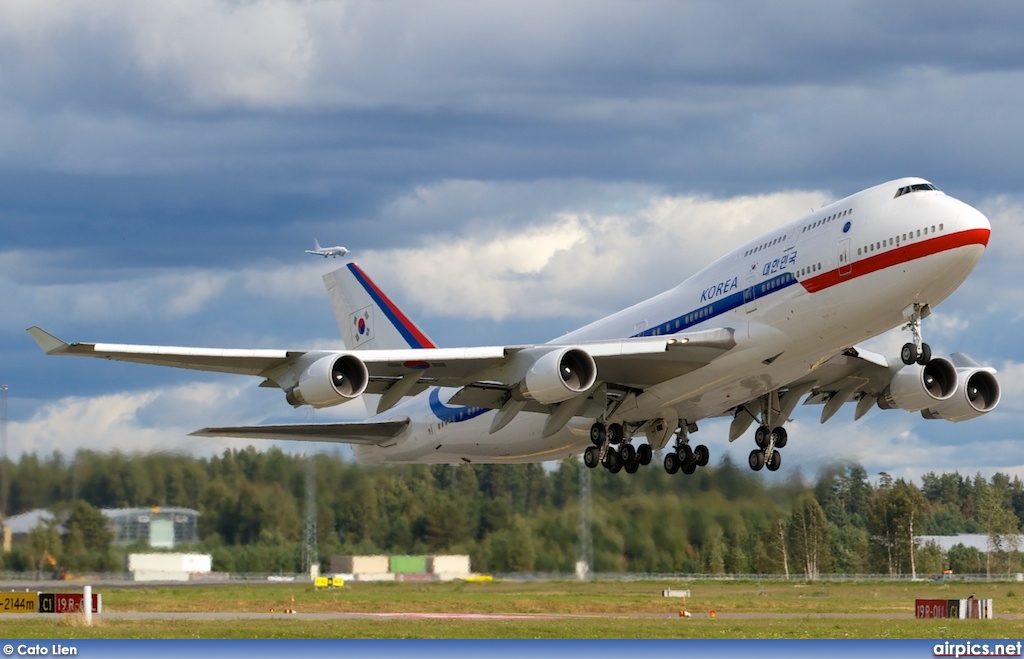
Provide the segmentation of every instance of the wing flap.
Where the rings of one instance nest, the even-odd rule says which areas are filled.
[[[383,443],[396,437],[408,427],[410,422],[408,417],[384,421],[268,425],[204,428],[189,434],[193,436],[214,437],[245,438],[373,445]]]

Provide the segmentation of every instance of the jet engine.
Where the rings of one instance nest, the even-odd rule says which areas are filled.
[[[991,411],[999,403],[1001,396],[1000,387],[993,368],[960,368],[958,372],[959,385],[954,395],[949,399],[937,405],[926,408],[920,412],[925,419],[943,419],[955,422],[971,419]]]
[[[905,366],[893,375],[889,385],[878,399],[878,405],[883,409],[902,409],[908,411],[919,411],[950,399],[957,390],[957,370],[949,360],[939,357],[931,359],[925,366],[917,365]]]
[[[309,405],[316,408],[333,406],[355,398],[362,394],[368,383],[369,375],[365,364],[357,357],[353,355],[324,356],[312,364],[299,378],[297,384],[286,392],[286,400],[293,406]]]
[[[539,357],[531,364],[519,386],[519,393],[524,399],[531,400],[544,404],[555,404],[569,399],[590,389],[596,380],[597,368],[593,358],[584,350],[577,348],[560,349],[550,350]]]

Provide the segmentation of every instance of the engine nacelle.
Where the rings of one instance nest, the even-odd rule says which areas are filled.
[[[943,419],[955,422],[971,419],[993,410],[1001,400],[1001,390],[993,368],[981,368],[975,369],[966,368],[958,370],[959,385],[954,396],[938,405],[928,407],[920,412],[925,419]]]
[[[293,406],[309,405],[316,408],[328,407],[342,403],[357,397],[362,394],[368,383],[368,371],[363,361],[353,355],[326,356],[316,361],[300,376],[297,384],[286,393],[286,399]]]
[[[883,409],[902,409],[908,411],[919,411],[951,398],[957,390],[957,370],[949,360],[936,356],[925,366],[916,365],[904,366],[892,378],[889,385],[878,399],[878,405]]]
[[[531,364],[519,386],[519,393],[523,398],[545,404],[553,404],[567,400],[590,389],[596,380],[597,370],[594,360],[587,352],[578,348],[568,348],[560,350],[552,350],[544,354]]]

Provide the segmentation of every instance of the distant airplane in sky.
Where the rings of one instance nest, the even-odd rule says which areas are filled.
[[[982,256],[990,237],[990,222],[982,213],[918,178],[902,178],[858,192],[748,241],[668,291],[543,344],[439,349],[354,262],[323,276],[344,342],[345,350],[243,350],[65,342],[36,327],[27,330],[47,354],[83,356],[257,376],[264,386],[279,386],[291,406],[328,407],[368,394],[379,394],[375,413],[366,421],[204,428],[193,435],[350,443],[357,458],[370,463],[501,463],[546,461],[584,454],[585,466],[632,473],[651,462],[653,451],[663,449],[666,472],[690,474],[709,461],[708,447],[689,443],[701,420],[724,417],[731,420],[727,440],[734,441],[756,424],[749,468],[778,470],[788,435],[785,425],[798,403],[822,405],[822,424],[848,402],[855,403],[855,420],[875,407],[920,413],[925,419],[969,420],[995,409],[1001,394],[995,371],[960,353],[937,357],[922,339],[921,321],[964,282]],[[911,336],[897,357],[866,351],[856,344],[901,325]]]
[[[320,246],[318,241],[315,237],[314,242],[314,250],[304,250],[308,253],[325,257],[333,257],[344,256],[350,251],[346,248],[341,246],[325,247]]]

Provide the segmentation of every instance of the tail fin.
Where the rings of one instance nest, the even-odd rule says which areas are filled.
[[[314,251],[318,251],[322,249],[320,245],[319,244],[318,240],[315,236],[314,241]]]
[[[374,349],[430,348],[437,347],[377,286],[356,263],[349,263],[342,267],[323,275],[324,283],[330,297],[334,313],[346,348],[351,350]]]

